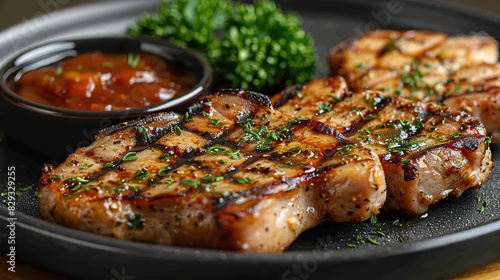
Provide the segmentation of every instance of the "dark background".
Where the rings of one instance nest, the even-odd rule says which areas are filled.
[[[47,11],[52,11],[85,3],[89,3],[98,1],[100,0],[14,0],[0,0],[0,30],[13,24],[24,21]],[[445,0],[448,2],[453,2],[467,5],[491,12],[500,13],[500,0]],[[443,0],[435,0],[444,2]]]

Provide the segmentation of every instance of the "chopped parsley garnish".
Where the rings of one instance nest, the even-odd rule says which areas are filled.
[[[334,156],[338,156],[345,155],[349,154],[356,146],[352,144],[349,144],[344,146],[335,152]]]
[[[461,133],[459,132],[454,132],[453,134],[449,135],[449,139],[457,138],[461,136]]]
[[[126,162],[129,161],[134,161],[138,159],[137,154],[136,156],[136,152],[130,152],[126,154],[122,159],[122,161]]]
[[[190,116],[188,111],[186,111],[185,114],[184,121],[187,122],[193,121],[193,118]]]
[[[182,131],[181,133],[181,129],[178,125],[174,125],[173,127],[175,132],[177,135],[181,135]]]
[[[193,187],[198,187],[200,183],[200,182],[194,179],[182,179],[180,182],[181,184]]]
[[[158,170],[157,175],[158,173],[158,176],[164,177],[162,176],[167,176],[169,171],[171,170],[171,167],[167,165],[166,165],[162,167]]]
[[[396,219],[392,224],[399,227],[402,227],[402,224],[399,219]]]
[[[143,179],[147,177],[149,177],[150,174],[148,170],[146,169],[140,169],[135,172],[135,177],[133,178],[138,179]]]
[[[236,182],[240,184],[250,183],[252,180],[253,179],[248,177],[245,177],[241,178],[235,178]]]
[[[129,53],[127,58],[127,62],[130,67],[135,68],[137,67],[140,61],[140,55],[134,56],[134,54],[130,53]]]
[[[66,182],[73,182],[88,183],[89,181],[90,180],[77,176],[76,177],[72,177],[67,179],[67,180],[64,181]]]
[[[381,244],[379,242],[374,239],[370,238],[372,237],[367,237],[367,241],[371,243],[372,244],[377,245]]]
[[[79,166],[79,170],[83,170],[91,167],[95,164],[85,164],[80,167]]]
[[[209,122],[214,125],[218,126],[222,126],[222,122],[216,119],[210,118],[209,117]]]
[[[332,105],[324,102],[320,102],[318,105],[319,110],[318,113],[321,114],[328,112],[330,112],[332,109]]]
[[[143,220],[141,216],[142,215],[140,215],[132,213],[129,216],[127,224],[130,229],[140,229],[144,228],[145,222],[144,218]]]
[[[233,151],[230,149],[224,146],[219,145],[215,145],[208,148],[207,149],[207,153],[211,155],[227,155],[234,159],[240,159],[241,157],[239,150]]]
[[[32,189],[32,186],[26,186],[28,187],[20,188],[18,189],[22,192],[24,192],[28,190]]]
[[[62,75],[63,71],[63,67],[62,66],[58,66],[55,71],[55,75],[59,76]]]
[[[374,131],[371,129],[362,129],[357,132],[360,134],[369,135]]]
[[[162,182],[167,185],[166,187],[168,188],[173,182],[173,180],[169,179],[167,179]]]
[[[170,155],[167,153],[160,155],[159,158],[160,160],[165,161],[169,161],[170,159]]]

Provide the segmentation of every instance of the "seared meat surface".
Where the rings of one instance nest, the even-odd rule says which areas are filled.
[[[348,91],[344,79],[340,77],[334,77],[312,81],[307,84],[292,87],[274,96],[272,100],[277,109],[293,116],[304,116],[330,125],[353,141],[360,143],[379,155],[385,173],[388,195],[384,208],[388,211],[400,214],[417,215],[425,213],[429,206],[448,196],[459,197],[464,190],[473,187],[479,187],[488,177],[492,167],[489,139],[483,125],[476,119],[461,111],[437,104],[416,102],[402,98],[389,96],[377,91],[367,91],[354,94]]]
[[[344,42],[331,49],[329,58],[333,74],[339,74],[346,78],[349,88],[355,91],[367,89],[379,90],[388,96],[400,96],[416,101],[429,101],[447,104],[464,111],[479,119],[493,137],[494,142],[500,141],[500,127],[496,119],[500,112],[500,89],[499,85],[500,71],[498,48],[498,42],[491,37],[483,35],[451,36],[441,33],[426,31],[401,31],[377,30],[363,35],[350,42]]]
[[[122,124],[102,131],[90,146],[79,149],[58,167],[45,166],[40,182],[40,214],[44,219],[75,228],[118,238],[173,245],[265,252],[278,252],[284,250],[302,232],[325,220],[334,222],[362,221],[379,212],[386,198],[385,179],[378,156],[358,143],[347,139],[330,126],[304,117],[291,116],[272,109],[268,97],[250,92],[220,92],[206,97],[183,115],[164,113]]]

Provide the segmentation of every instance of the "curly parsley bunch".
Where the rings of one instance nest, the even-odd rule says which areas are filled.
[[[199,50],[205,54],[222,80],[222,86],[234,87],[258,91],[274,90],[297,83],[303,83],[311,79],[315,72],[317,59],[312,38],[305,33],[297,16],[290,13],[285,13],[277,7],[275,3],[267,0],[259,1],[253,4],[235,3],[225,0],[174,0],[168,1],[164,0],[161,6],[155,14],[146,14],[131,27],[129,33],[135,35],[146,35],[169,39],[179,46]]]

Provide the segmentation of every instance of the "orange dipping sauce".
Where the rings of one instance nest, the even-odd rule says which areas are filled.
[[[120,110],[128,108],[138,108],[157,105],[182,94],[192,89],[196,83],[196,78],[195,74],[181,68],[169,66],[160,56],[144,53],[114,54],[104,54],[95,52],[82,54],[74,57],[67,58],[54,65],[27,72],[14,84],[13,88],[22,97],[41,104],[63,108],[82,110],[105,111]]]

